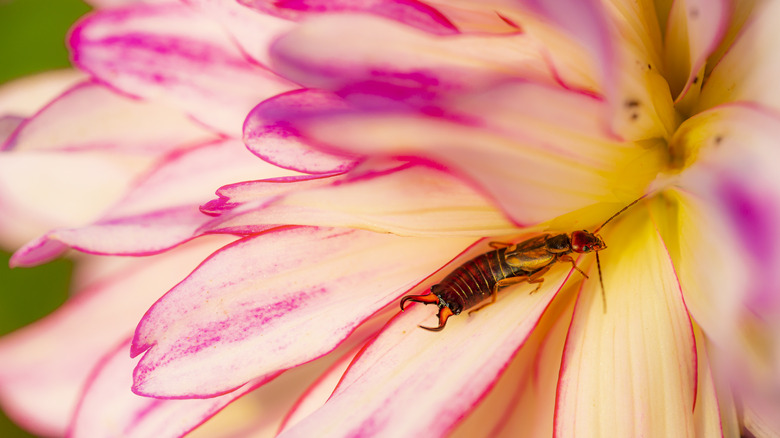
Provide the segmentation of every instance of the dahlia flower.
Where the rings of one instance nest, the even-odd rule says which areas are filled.
[[[68,39],[74,65],[86,76],[74,85],[53,77],[9,86],[13,90],[58,87],[64,91],[32,114],[11,114],[0,158],[4,234],[40,233],[13,254],[13,266],[33,266],[75,250],[81,260],[74,298],[49,317],[0,340],[0,402],[16,420],[40,434],[80,436],[180,436],[190,432],[213,436],[740,436],[777,436],[779,403],[780,235],[774,229],[780,210],[776,139],[780,133],[779,3],[766,1],[487,0],[413,1],[124,0],[93,3],[99,8],[74,26]],[[476,313],[454,316],[438,334],[419,329],[435,321],[435,309],[417,304],[399,312],[400,297],[423,293],[471,258],[490,250],[490,242],[516,243],[541,234],[597,229],[619,210],[645,196],[599,230],[605,244],[599,269],[592,254],[583,254],[575,263],[555,263],[540,286],[522,283],[501,290],[497,302]]]

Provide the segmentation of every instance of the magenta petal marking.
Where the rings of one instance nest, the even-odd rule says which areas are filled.
[[[139,397],[130,391],[132,371],[137,361],[127,357],[128,339],[106,356],[89,380],[70,427],[69,436],[76,438],[83,437],[110,436],[135,437],[142,438],[151,436],[160,437],[178,437],[186,434],[213,416],[227,405],[259,386],[276,377],[275,375],[253,381],[233,392],[213,398],[184,400],[169,400]]]
[[[329,92],[317,90],[297,90],[268,99],[253,109],[244,122],[244,140],[249,150],[264,160],[280,167],[313,174],[341,172],[348,170],[356,165],[358,157],[347,155],[339,155],[326,153],[311,147],[286,120],[292,114],[303,118],[309,113],[317,113],[344,110],[347,106],[341,99]]]
[[[409,238],[354,230],[306,228],[288,228],[241,240],[216,252],[188,277],[170,291],[149,310],[137,328],[131,351],[133,357],[147,351],[135,371],[134,388],[135,393],[159,397],[209,396],[232,390],[257,377],[305,363],[331,351],[368,317],[445,264],[474,240],[468,238],[448,239]]]
[[[432,6],[416,0],[283,0],[279,1],[259,0],[238,0],[239,2],[257,10],[292,20],[298,20],[304,18],[307,13],[350,12],[365,12],[391,19],[427,32],[438,35],[447,35],[457,33],[456,27],[440,12]]]
[[[237,136],[246,115],[259,101],[282,92],[295,88],[294,84],[281,79],[266,69],[249,61],[217,23],[195,12],[186,5],[170,3],[100,11],[86,17],[72,31],[70,38],[74,61],[79,67],[119,90],[132,95],[157,99],[179,107],[202,122],[223,132]]]

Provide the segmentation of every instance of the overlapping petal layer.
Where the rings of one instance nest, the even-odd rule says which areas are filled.
[[[456,254],[475,241],[468,238],[433,239],[409,238],[345,229],[289,228],[244,239],[217,252],[198,269],[151,308],[140,323],[133,341],[133,355],[147,351],[135,371],[134,391],[140,394],[169,397],[186,397],[214,395],[235,389],[252,379],[307,362],[330,351],[351,333],[361,322],[448,262]]]
[[[450,175],[424,166],[402,165],[384,172],[371,173],[353,178],[345,177],[317,178],[286,185],[307,185],[302,190],[291,190],[269,201],[267,186],[285,186],[278,183],[239,184],[220,191],[221,195],[230,197],[219,199],[221,203],[236,207],[208,225],[215,231],[238,231],[264,225],[285,224],[350,227],[403,235],[436,236],[464,235],[477,237],[481,236],[509,234],[519,232],[503,215],[476,192]]]
[[[224,237],[211,237],[139,263],[126,263],[112,275],[84,288],[78,295],[49,317],[0,340],[0,355],[3,359],[0,369],[0,398],[6,411],[16,420],[42,435],[63,435],[73,413],[83,386],[89,374],[103,356],[123,339],[131,334],[134,325],[153,301],[167,288],[173,285],[214,249],[231,239]]]
[[[605,230],[605,240],[611,247],[603,252],[602,263],[607,306],[603,311],[598,282],[585,282],[579,296],[566,344],[558,388],[555,429],[556,436],[606,435],[623,436],[695,436],[694,405],[697,394],[697,357],[693,330],[683,299],[683,295],[670,258],[659,235],[645,210],[638,206],[638,211],[627,214],[614,228]]]
[[[214,188],[227,178],[251,179],[257,175],[270,176],[289,174],[286,170],[271,166],[258,160],[245,160],[249,154],[239,141],[225,140],[171,154],[139,182],[99,220],[89,225],[77,228],[56,229],[29,243],[14,254],[12,264],[20,266],[37,264],[55,257],[69,247],[92,253],[105,254],[139,255],[157,253],[179,244],[196,236],[196,231],[213,218],[201,213],[198,207],[207,200]]]
[[[219,25],[185,5],[169,3],[121,9],[106,10],[90,15],[72,30],[70,42],[76,64],[102,81],[133,96],[158,99],[182,110],[205,124],[228,134],[239,136],[242,121],[251,108],[263,99],[296,87],[266,69],[249,61],[235,46]]]
[[[535,294],[527,294],[533,286],[515,287],[503,293],[498,303],[470,316],[465,314],[451,319],[445,331],[433,333],[412,327],[418,322],[430,325],[431,309],[417,304],[389,323],[380,336],[366,347],[349,368],[331,397],[323,407],[279,436],[320,436],[377,436],[391,433],[400,436],[443,436],[482,399],[537,324],[541,315],[568,276],[570,267],[557,266],[548,276],[543,288]]]
[[[660,167],[665,153],[659,144],[644,145],[618,141],[607,134],[605,120],[610,111],[604,101],[584,94],[531,83],[504,86],[486,93],[465,96],[445,103],[444,117],[438,114],[430,115],[412,110],[390,111],[378,114],[370,112],[349,112],[289,115],[292,124],[306,136],[320,143],[359,155],[422,156],[472,180],[519,224],[536,224],[574,210],[598,203],[632,198],[653,178]],[[562,113],[560,107],[573,109]]]

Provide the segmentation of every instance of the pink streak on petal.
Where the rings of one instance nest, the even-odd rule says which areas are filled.
[[[132,347],[133,357],[147,351],[135,371],[134,388],[135,393],[165,397],[210,396],[232,390],[254,378],[298,365],[327,353],[340,343],[368,317],[443,265],[474,240],[466,238],[437,239],[409,238],[353,230],[304,228],[287,228],[241,240],[218,251],[149,310],[137,328]]]
[[[123,261],[113,274],[79,289],[77,295],[48,317],[0,339],[0,401],[7,412],[37,433],[48,436],[63,435],[76,404],[83,384],[102,355],[132,333],[132,328],[154,300],[186,274],[205,256],[231,239],[223,237],[208,237],[197,243],[185,245],[178,249],[137,263],[134,259]]]
[[[207,144],[170,154],[132,188],[121,201],[108,210],[101,219],[82,227],[57,229],[28,244],[17,252],[12,259],[12,264],[19,266],[29,266],[53,259],[61,253],[64,245],[92,254],[145,255],[158,253],[197,237],[199,232],[212,218],[200,212],[198,207],[209,198],[214,187],[231,178],[250,178],[259,174],[282,175],[290,173],[274,167],[253,158],[237,140],[227,140]]]
[[[276,96],[265,101],[253,109],[244,122],[244,140],[249,150],[264,160],[280,167],[306,173],[318,174],[340,172],[346,171],[355,166],[358,156],[328,154],[311,147],[285,119],[291,114],[302,116],[309,112],[316,113],[324,111],[337,111],[347,108],[346,102],[329,92],[309,89],[307,90],[298,90]]]
[[[516,3],[532,11],[543,19],[550,21],[566,32],[576,41],[583,45],[591,54],[594,66],[598,69],[603,92],[609,101],[613,101],[617,93],[614,69],[617,63],[611,28],[607,14],[601,2],[597,0],[560,0],[556,1],[536,0],[513,0],[507,3]]]
[[[163,4],[100,11],[87,16],[72,31],[69,42],[73,50],[73,60],[78,66],[119,90],[131,95],[157,99],[180,108],[200,121],[225,133],[238,136],[244,117],[260,101],[275,94],[295,88],[293,84],[281,79],[269,71],[248,61],[224,32],[216,23],[196,13],[187,5]]]
[[[451,318],[444,331],[433,333],[417,328],[416,324],[432,325],[432,309],[415,304],[390,322],[380,335],[358,355],[325,405],[307,418],[281,434],[280,437],[311,436],[320,433],[348,436],[377,436],[391,433],[400,436],[444,436],[485,397],[518,349],[523,345],[561,286],[568,277],[569,267],[557,266],[548,276],[542,290],[534,294],[527,293],[532,286],[516,287],[501,297],[498,304],[489,307],[470,317],[463,315]]]
[[[239,0],[239,2],[263,12],[276,15],[292,20],[299,20],[305,18],[307,14],[317,14],[337,12],[364,12],[395,20],[399,22],[436,35],[446,35],[453,34],[458,32],[454,25],[440,12],[431,6],[422,2],[414,0],[284,0],[271,2],[267,0]]]
[[[111,436],[134,437],[143,438],[151,436],[160,437],[179,437],[189,432],[210,418],[233,401],[275,377],[273,376],[253,381],[233,392],[217,397],[205,399],[177,400],[164,400],[137,396],[130,391],[132,383],[132,370],[138,361],[126,357],[130,339],[126,338],[103,359],[85,385],[84,392],[70,426],[68,435],[74,438],[84,437]]]
[[[697,77],[708,58],[717,48],[725,34],[731,18],[731,5],[729,0],[687,0],[683,2],[675,2],[675,6],[680,5],[685,5],[687,9],[677,8],[673,8],[673,14],[677,9],[681,9],[678,13],[685,14],[685,24],[687,31],[690,68],[684,87],[675,100],[678,101],[684,97],[691,87],[695,85],[694,80],[699,84],[704,78]]]
[[[5,147],[17,150],[62,150],[73,151],[94,149],[113,150],[124,153],[159,155],[191,143],[203,142],[217,138],[215,134],[198,125],[184,114],[172,110],[168,107],[123,96],[94,81],[87,81],[76,85],[62,93],[31,117],[7,140]]]

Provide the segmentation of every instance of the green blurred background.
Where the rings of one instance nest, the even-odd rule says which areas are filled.
[[[38,72],[70,66],[64,42],[67,31],[77,18],[89,11],[90,7],[80,0],[0,0],[0,85],[16,78]],[[8,268],[9,253],[0,251],[0,336],[41,318],[61,305],[67,297],[72,268],[72,263],[66,260],[59,260],[40,267],[30,269],[18,268],[12,270]],[[28,437],[33,436],[18,428],[0,412],[0,438]]]

